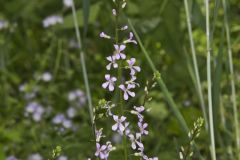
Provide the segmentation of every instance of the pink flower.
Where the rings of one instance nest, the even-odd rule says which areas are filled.
[[[108,86],[109,91],[113,91],[114,89],[114,84],[117,79],[115,78],[117,77],[111,77],[108,73],[107,75],[106,73],[105,78],[107,81],[106,82],[102,84],[102,87],[106,89]]]

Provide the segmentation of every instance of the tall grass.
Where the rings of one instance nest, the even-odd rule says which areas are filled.
[[[205,0],[206,19],[206,33],[207,47],[206,45],[207,53],[207,75],[208,93],[208,100],[209,118],[210,135],[211,145],[210,147],[211,151],[212,159],[215,160],[216,160],[216,154],[215,143],[214,126],[213,110],[212,99],[212,90],[211,65],[211,49],[210,32],[210,25],[209,4],[209,0]]]
[[[73,0],[72,11],[73,19],[74,23],[76,36],[79,47],[79,53],[81,65],[83,74],[84,82],[86,89],[86,91],[88,102],[89,113],[91,120],[92,127],[93,131],[93,135],[95,135],[94,119],[93,108],[92,102],[90,89],[89,84],[87,70],[85,62],[84,52],[83,48],[83,44],[81,38],[81,36],[78,23],[74,2]]]
[[[203,114],[203,115],[205,122],[205,128],[208,129],[208,121],[207,117],[206,106],[204,101],[202,89],[201,82],[199,74],[198,62],[197,61],[196,52],[193,38],[192,31],[191,16],[190,16],[188,0],[184,0],[184,3],[186,15],[187,24],[188,28],[188,32],[190,44],[191,47],[192,59],[194,67],[194,72],[196,84],[196,88],[200,101],[201,107]]]
[[[238,113],[236,97],[236,91],[235,87],[234,72],[232,56],[231,42],[230,33],[229,25],[227,11],[228,11],[227,8],[226,0],[222,0],[224,11],[224,24],[226,33],[227,43],[228,58],[229,62],[230,73],[231,91],[231,100],[233,107],[234,121],[235,131],[235,135],[236,147],[237,151],[236,151],[238,159],[239,160],[240,158],[240,139],[239,130]]]

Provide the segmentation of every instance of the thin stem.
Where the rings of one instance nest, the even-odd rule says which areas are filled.
[[[77,40],[79,46],[80,52],[79,51],[80,57],[80,58],[82,69],[84,79],[84,83],[86,87],[86,91],[87,95],[88,103],[89,112],[91,120],[92,128],[94,137],[95,139],[95,127],[94,122],[93,109],[91,95],[89,84],[87,72],[85,61],[83,47],[82,43],[79,29],[78,25],[77,14],[76,16],[76,11],[75,6],[73,1],[72,10],[73,18],[75,29]]]
[[[212,89],[211,72],[211,56],[210,39],[210,34],[209,15],[209,0],[205,0],[206,14],[206,30],[207,48],[207,74],[208,92],[208,98],[209,116],[210,131],[211,147],[211,151],[212,159],[215,160],[216,160],[215,142],[214,130],[213,115],[212,98]]]
[[[240,160],[240,143],[239,130],[238,113],[237,107],[236,94],[235,83],[234,76],[234,72],[232,56],[231,44],[230,35],[230,31],[228,21],[227,8],[226,4],[226,0],[222,0],[224,11],[224,21],[226,33],[227,43],[228,52],[228,56],[230,72],[231,90],[231,100],[233,105],[234,119],[236,141],[236,145],[237,151],[236,151],[238,159],[239,160]]]
[[[192,54],[192,60],[194,65],[194,69],[196,80],[197,87],[196,85],[198,95],[200,100],[201,107],[203,114],[204,119],[206,123],[205,122],[205,127],[207,131],[208,129],[208,122],[206,110],[206,106],[204,101],[202,89],[201,84],[201,80],[200,80],[198,64],[196,56],[196,52],[193,38],[192,31],[192,27],[190,15],[189,10],[188,0],[184,0],[184,2],[187,20],[188,31],[190,43]]]
[[[115,25],[115,42],[118,46],[119,42],[119,20],[120,10],[120,6],[119,1],[116,1],[116,8]],[[119,88],[119,95],[120,105],[121,113],[123,116],[124,112],[124,107],[123,94],[121,90]],[[126,135],[124,135],[123,139],[122,143],[123,141],[124,155],[124,159],[127,160],[127,139]],[[118,68],[118,79],[119,85],[120,85],[122,77],[122,61],[120,61],[120,64]]]

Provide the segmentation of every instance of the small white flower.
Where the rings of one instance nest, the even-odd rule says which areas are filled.
[[[72,7],[73,3],[73,0],[63,0],[63,2],[64,6],[68,8],[68,7]]]
[[[115,17],[117,14],[116,9],[112,9],[112,13]]]
[[[42,74],[41,79],[46,82],[48,82],[52,80],[52,74],[50,72],[46,72]]]
[[[46,18],[43,20],[43,24],[44,28],[47,28],[51,26],[55,26],[54,25],[63,23],[63,18],[61,16],[55,15],[51,15],[53,16],[50,16]]]
[[[42,156],[38,153],[37,153],[30,155],[28,158],[28,160],[43,160]]]

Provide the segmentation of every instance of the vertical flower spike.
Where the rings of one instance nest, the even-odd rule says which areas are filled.
[[[116,77],[111,77],[108,73],[107,75],[106,73],[105,78],[107,81],[106,82],[102,84],[102,87],[106,89],[108,86],[109,91],[113,91],[114,89],[114,84],[117,79]]]
[[[129,96],[128,95],[132,96],[130,97],[135,97],[135,93],[129,90],[133,88],[132,87],[131,85],[127,85],[127,89],[123,84],[118,87],[124,92],[124,100],[128,100]]]
[[[118,46],[120,45],[114,45],[114,47],[116,51],[115,50],[116,54],[115,52],[116,56],[115,54],[117,60],[122,59],[126,59],[126,56],[123,52],[122,54],[123,49],[124,51],[126,47],[127,46],[123,45]]]
[[[136,72],[140,72],[141,70],[142,69],[138,66],[134,66],[134,65],[136,61],[136,59],[134,58],[129,59],[131,60],[127,60],[127,62],[129,66],[128,66],[131,72],[130,71],[130,75],[135,75]]]

